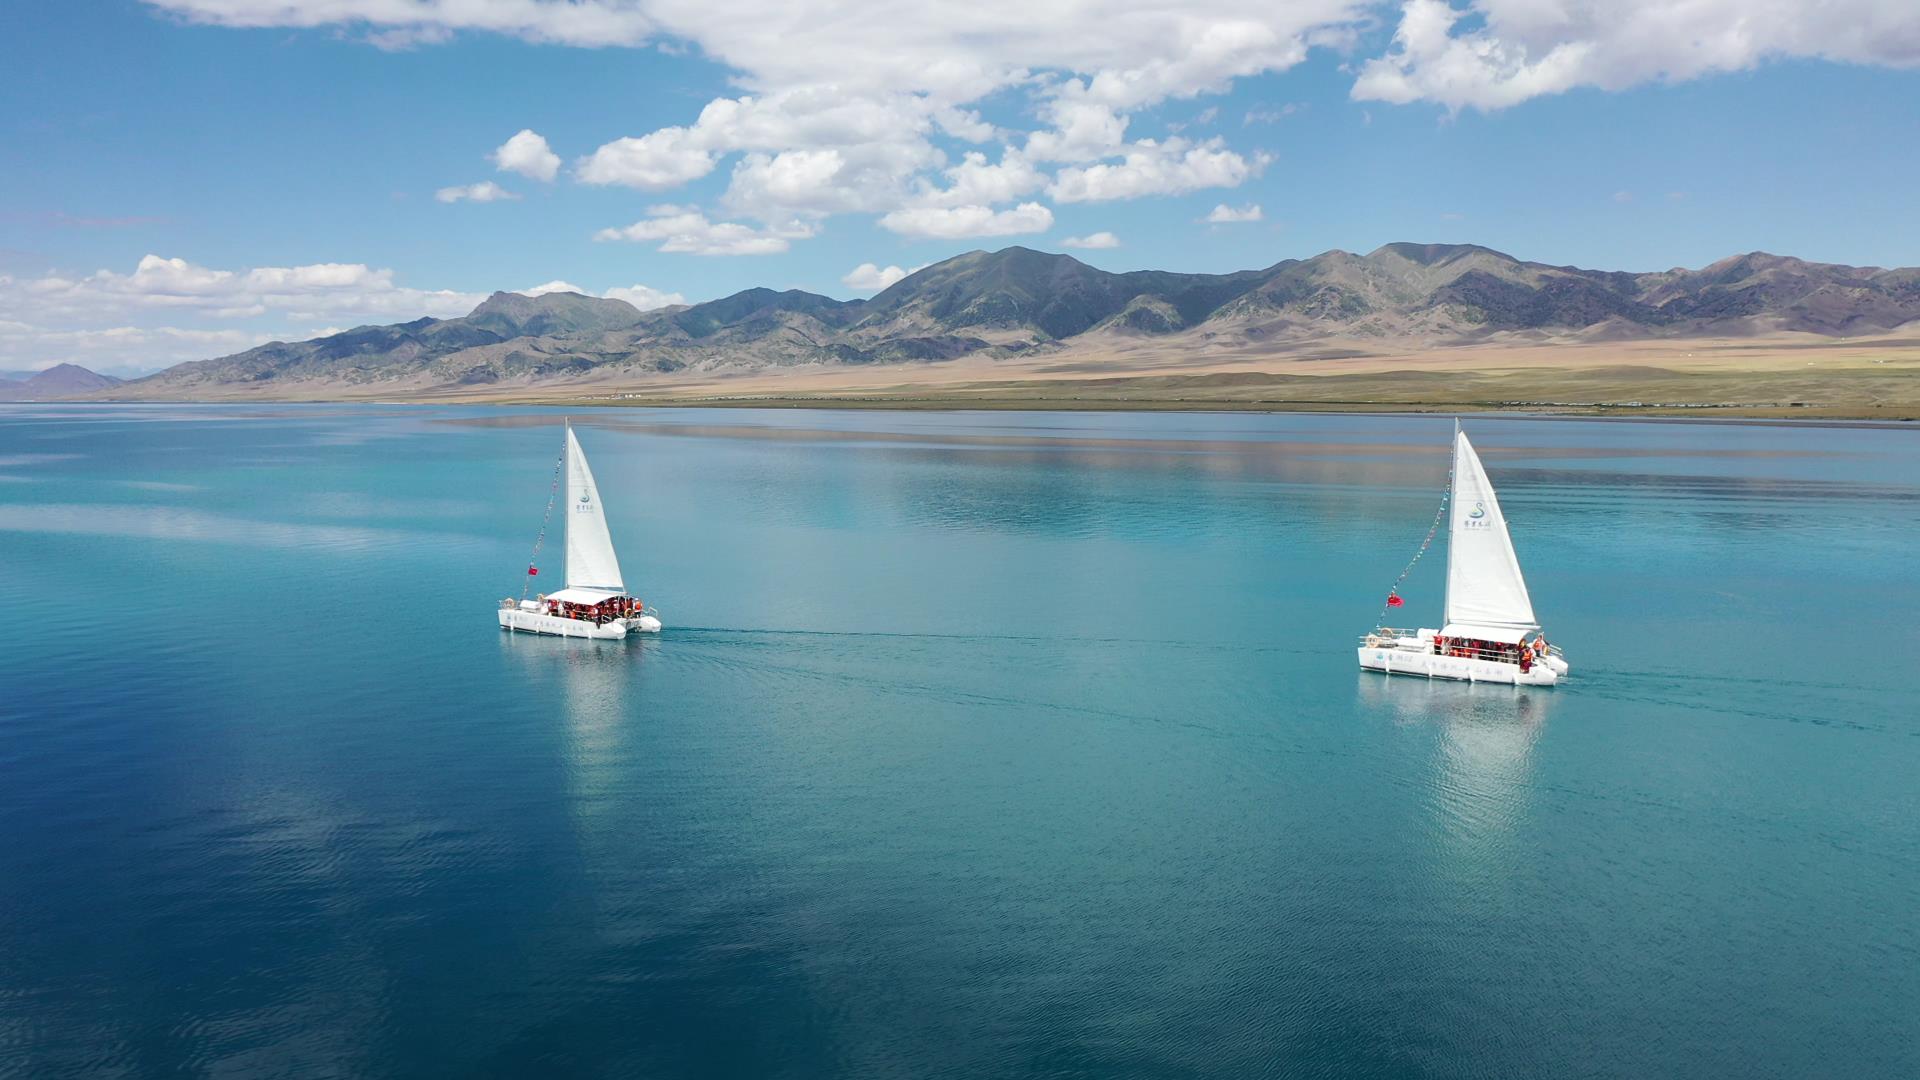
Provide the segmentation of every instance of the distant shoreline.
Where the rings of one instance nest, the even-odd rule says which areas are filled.
[[[477,402],[471,404],[623,408],[847,409],[881,411],[1183,412],[1260,414],[1285,413],[1344,415],[1463,415],[1596,420],[1636,420],[1659,419],[1705,422],[1743,421],[1748,422],[1836,423],[1902,426],[1920,422],[1920,411],[1866,412],[1846,407],[1764,405],[1760,406],[1669,404],[1483,403],[1275,400],[1244,401],[1197,398],[1125,400],[1089,398],[1032,398],[1015,400],[953,397],[860,397],[791,396],[787,397],[739,397],[611,400],[530,398]],[[405,404],[452,404],[456,402],[423,400]]]
[[[745,366],[663,373],[620,371],[553,382],[523,381],[461,385],[407,378],[348,384],[326,381],[149,386],[133,383],[68,400],[399,401],[419,403],[794,409],[1153,411],[1524,414],[1646,418],[1843,420],[1897,423],[1920,420],[1920,338],[1821,340],[1783,337],[1763,340],[1662,340],[1576,344],[1516,344],[1397,350],[1382,342],[1362,342],[1339,357],[1119,342],[1024,358],[969,357],[926,363]]]
[[[1594,411],[1460,404],[1355,402],[1242,402],[1193,399],[1117,401],[1036,398],[1013,401],[946,397],[880,398],[810,396],[781,398],[676,398],[663,400],[529,397],[480,400],[429,398],[87,398],[6,402],[0,405],[51,407],[71,406],[316,407],[330,406],[416,408],[434,407],[591,409],[727,409],[734,410],[914,412],[986,412],[1183,413],[1228,415],[1311,414],[1342,416],[1456,416],[1489,419],[1556,420],[1586,422],[1660,422],[1715,425],[1920,430],[1920,415],[1874,416],[1832,415],[1812,408],[1776,413],[1751,413],[1736,407],[1719,408],[1640,406],[1595,407]]]

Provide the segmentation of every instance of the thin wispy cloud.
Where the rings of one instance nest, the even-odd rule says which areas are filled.
[[[1212,224],[1248,223],[1263,221],[1263,210],[1259,204],[1248,204],[1237,208],[1219,203],[1207,216],[1204,220]]]
[[[1067,237],[1062,242],[1063,246],[1070,248],[1095,250],[1117,248],[1121,246],[1121,242],[1117,235],[1109,231],[1101,231],[1080,237]]]
[[[482,181],[470,185],[446,187],[436,190],[434,197],[438,201],[444,203],[455,203],[465,201],[479,203],[514,200],[521,198],[518,194],[502,187],[493,181]]]
[[[649,216],[628,226],[603,229],[594,238],[603,241],[658,242],[660,252],[715,256],[737,256],[771,254],[786,251],[791,241],[812,236],[813,227],[801,222],[791,222],[779,227],[756,228],[736,222],[714,222],[696,210],[671,204],[649,208]]]
[[[1250,109],[1243,115],[1243,125],[1274,124],[1299,113],[1306,106],[1295,103],[1286,103],[1275,107],[1258,107]]]

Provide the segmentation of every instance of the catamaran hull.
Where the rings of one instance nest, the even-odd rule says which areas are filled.
[[[1525,686],[1551,686],[1556,684],[1566,664],[1555,656],[1553,664],[1537,663],[1524,673],[1514,664],[1472,658],[1454,657],[1387,647],[1363,646],[1358,648],[1359,663],[1363,669],[1398,675],[1410,675],[1431,678]]]
[[[591,622],[519,610],[501,609],[498,613],[500,627],[510,631],[599,640],[618,640],[627,636],[629,629],[626,620],[615,620],[599,626]],[[659,628],[659,621],[644,615],[645,620],[652,622],[655,630]]]

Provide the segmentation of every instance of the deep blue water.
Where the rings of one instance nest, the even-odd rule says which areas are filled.
[[[1554,691],[1464,687],[1358,673],[1352,647],[1432,520],[1445,474],[1448,419],[1309,416],[613,411],[577,415],[632,588],[667,619],[664,636],[614,645],[502,635],[492,608],[519,587],[560,444],[559,415],[529,408],[0,406],[0,953],[0,1074],[29,1076],[1188,1077],[1898,1077],[1920,1075],[1920,431],[1470,418],[1510,519],[1538,609],[1575,671]],[[1444,550],[1436,547],[1405,588],[1410,620],[1438,617]],[[559,579],[557,536],[539,561]]]

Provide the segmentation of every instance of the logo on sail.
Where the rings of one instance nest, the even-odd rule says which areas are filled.
[[[590,497],[587,493],[582,493],[579,497],[575,512],[590,512],[592,508]]]
[[[1488,514],[1484,500],[1475,500],[1472,509],[1461,522],[1461,528],[1478,529],[1489,527],[1489,523],[1486,519]]]

